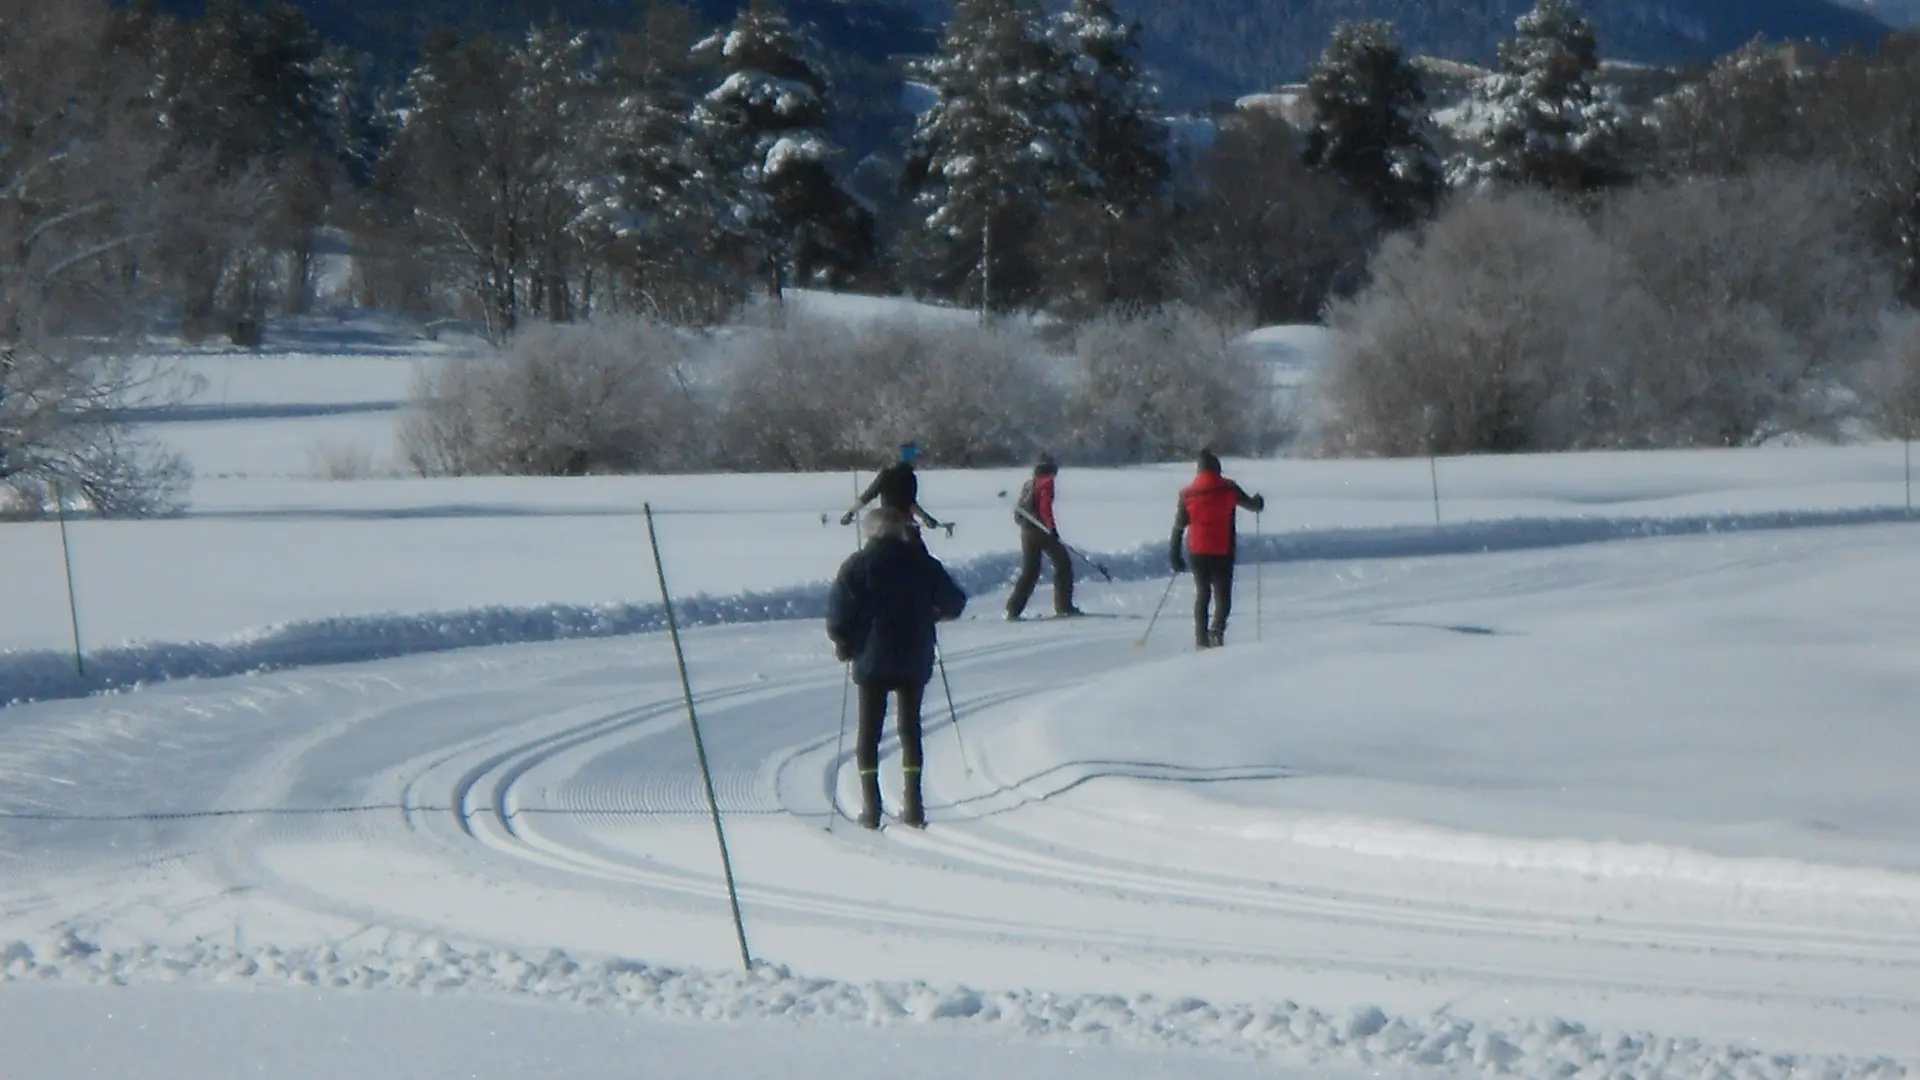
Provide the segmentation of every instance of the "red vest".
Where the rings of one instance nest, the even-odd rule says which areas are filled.
[[[1211,556],[1226,555],[1233,553],[1235,530],[1235,514],[1239,499],[1238,490],[1234,484],[1217,473],[1201,473],[1194,482],[1182,491],[1181,499],[1188,518],[1187,545],[1190,554]]]
[[[1033,479],[1033,513],[1046,528],[1051,529],[1056,527],[1053,509],[1055,480],[1052,475],[1041,475]]]
[[[1024,484],[1017,503],[1018,508],[1038,521],[1041,528],[1050,530],[1057,528],[1053,508],[1055,496],[1055,477],[1049,474],[1043,474],[1031,478]],[[1024,527],[1033,528],[1035,523],[1016,513],[1015,520]]]

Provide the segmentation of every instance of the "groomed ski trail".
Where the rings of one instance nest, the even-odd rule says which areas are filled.
[[[1755,1074],[1905,1075],[1902,1063],[1825,1060],[1817,1046],[1768,1055],[1727,1036],[1663,1038],[1657,1025],[1676,999],[1730,1031],[1805,1039],[1804,1018],[1863,1033],[1909,1030],[1920,1016],[1919,896],[1863,919],[1841,897],[1775,905],[1703,886],[1579,881],[1564,875],[1429,869],[1416,878],[1377,861],[1291,850],[1292,862],[1236,864],[1202,836],[1075,799],[1109,782],[1275,784],[1297,779],[1285,762],[1197,773],[1115,755],[1025,770],[1001,754],[1035,708],[1142,661],[1132,620],[1050,620],[1009,633],[988,620],[951,625],[942,636],[965,761],[942,695],[928,698],[928,829],[864,833],[843,816],[853,791],[849,745],[834,753],[844,672],[827,660],[814,622],[711,628],[690,635],[694,679],[754,950],[769,965],[749,975],[725,975],[731,945],[716,855],[668,646],[662,637],[517,647],[162,688],[115,702],[60,702],[21,711],[6,762],[22,777],[0,822],[10,872],[0,894],[0,969],[6,979],[257,979],[499,990],[681,1013],[1000,1023],[1031,1033],[1525,1071],[1611,1066],[1636,1075],[1715,1075],[1738,1062]],[[1507,1000],[1565,1000],[1570,1022],[1504,1015]],[[78,759],[104,765],[90,791],[76,793],[61,778]],[[998,973],[1041,967],[1051,980],[1036,993],[1009,986]],[[1170,632],[1145,662],[1184,663]],[[890,799],[899,777],[890,740],[882,771]],[[1363,592],[1340,601],[1363,614],[1380,603]]]

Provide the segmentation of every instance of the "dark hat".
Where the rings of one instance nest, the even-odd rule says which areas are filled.
[[[1204,472],[1219,473],[1222,469],[1221,461],[1211,448],[1205,448],[1200,451],[1197,457],[1198,470]]]
[[[1056,474],[1058,470],[1057,462],[1051,454],[1043,453],[1038,456],[1034,468],[1035,476]]]

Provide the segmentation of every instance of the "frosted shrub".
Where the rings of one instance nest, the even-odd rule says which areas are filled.
[[[399,438],[403,454],[422,475],[517,475],[576,476],[590,473],[664,471],[684,464],[697,422],[679,376],[687,354],[680,338],[671,328],[639,322],[527,327],[498,356],[453,360],[423,372],[415,382],[412,410],[401,421]]]
[[[1176,305],[1140,313],[1110,313],[1080,325],[1073,339],[1073,389],[1068,411],[1067,446],[1083,460],[1117,463],[1185,459],[1206,445],[1224,453],[1259,454],[1269,453],[1281,439],[1281,426],[1267,372],[1249,351],[1232,345],[1240,330],[1194,308]]]
[[[375,472],[374,455],[370,448],[358,443],[329,440],[323,440],[308,446],[306,453],[311,474],[317,478],[332,481],[356,481],[370,478]]]
[[[1336,344],[1318,386],[1326,419],[1322,450],[1343,455],[1399,455],[1750,444],[1784,432],[1820,433],[1837,425],[1842,378],[1873,343],[1892,296],[1892,272],[1862,239],[1857,192],[1837,173],[1780,168],[1741,178],[1690,180],[1614,193],[1589,220],[1541,195],[1519,193],[1461,202],[1419,234],[1391,238],[1372,262],[1370,287],[1329,313]]]
[[[747,344],[726,384],[721,442],[730,466],[743,469],[796,470],[868,466],[900,441],[917,440],[935,462],[959,466],[1001,464],[1026,458],[1058,419],[1058,395],[1046,377],[1039,344],[1019,329],[903,319],[854,325],[794,313]]]
[[[1843,175],[1828,169],[1777,168],[1741,177],[1691,180],[1623,192],[1611,198],[1598,219],[1600,234],[1624,259],[1647,302],[1634,329],[1643,406],[1628,432],[1638,441],[1658,445],[1744,445],[1785,430],[1812,431],[1830,426],[1833,382],[1871,346],[1894,293],[1891,270],[1864,239],[1858,189]]]
[[[1604,423],[1624,372],[1604,330],[1611,301],[1620,291],[1617,261],[1575,212],[1541,195],[1521,193],[1459,203],[1424,230],[1388,239],[1373,261],[1370,286],[1329,310],[1334,349],[1321,376],[1324,451],[1337,455],[1402,455],[1519,450],[1588,443],[1596,420]]]
[[[1890,439],[1920,439],[1920,315],[1908,311],[1886,316],[1879,339],[1860,373],[1859,390],[1868,418],[1879,432]]]

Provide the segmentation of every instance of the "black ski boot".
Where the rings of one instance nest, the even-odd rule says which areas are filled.
[[[920,773],[918,769],[909,769],[906,774],[906,785],[903,794],[903,811],[900,819],[902,824],[917,829],[923,829],[927,826],[920,783]]]
[[[1224,646],[1224,630],[1217,630],[1209,633],[1210,643],[1210,647],[1216,648]]]
[[[877,774],[863,774],[861,778],[863,802],[863,809],[857,821],[864,829],[879,830],[882,812],[879,780]]]

